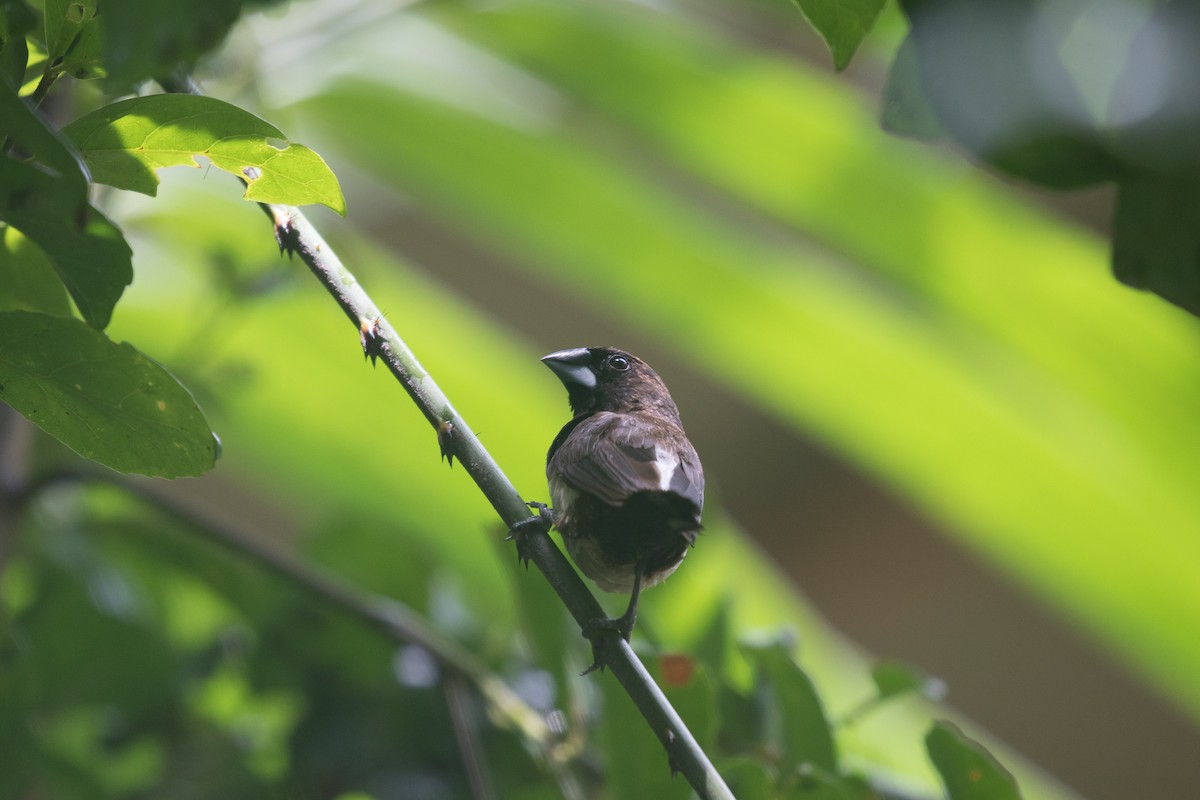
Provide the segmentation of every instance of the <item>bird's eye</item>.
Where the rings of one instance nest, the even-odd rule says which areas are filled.
[[[630,367],[630,363],[627,357],[620,355],[613,355],[608,360],[609,365],[614,369],[620,371],[627,371]]]

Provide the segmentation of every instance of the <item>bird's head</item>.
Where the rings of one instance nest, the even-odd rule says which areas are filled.
[[[653,369],[639,358],[619,349],[608,347],[590,347],[564,350],[549,354],[541,359],[557,376],[567,389],[570,406],[576,416],[605,411],[624,413],[642,410],[657,411],[678,420],[678,411],[663,381]]]

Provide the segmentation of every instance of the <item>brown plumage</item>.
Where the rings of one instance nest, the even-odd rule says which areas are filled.
[[[555,352],[542,359],[565,384],[574,416],[554,439],[547,456],[547,475],[554,511],[554,523],[576,565],[604,591],[630,593],[630,605],[621,619],[605,622],[628,639],[634,624],[640,589],[660,582],[677,569],[701,528],[704,478],[700,460],[682,428],[679,413],[663,381],[643,360],[614,348],[582,348]]]

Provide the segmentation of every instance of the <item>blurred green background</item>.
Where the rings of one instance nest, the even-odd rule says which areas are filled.
[[[1200,327],[1182,310],[1115,284],[1106,265],[1107,192],[1045,197],[996,181],[955,154],[884,135],[876,121],[884,72],[904,29],[891,7],[847,73],[834,74],[820,43],[787,2],[361,2],[300,0],[247,19],[198,76],[207,93],[244,105],[322,154],[343,181],[350,217],[310,214],[525,496],[544,500],[543,452],[568,414],[562,388],[536,359],[559,347],[613,343],[648,359],[670,385],[709,475],[708,532],[673,580],[644,597],[645,628],[664,646],[689,648],[726,602],[737,634],[796,629],[800,657],[836,718],[869,694],[866,653],[900,657],[947,681],[950,705],[1006,743],[1029,797],[1063,796],[1039,767],[1088,798],[1193,797],[1200,789],[1200,491]],[[266,223],[221,174],[171,170],[157,199],[112,194],[107,205],[134,242],[136,280],[109,328],[173,369],[195,391],[226,447],[214,474],[162,490],[233,524],[294,542],[315,560],[362,585],[403,598],[485,652],[517,623],[512,572],[492,513],[462,471],[437,468],[434,435],[388,375],[363,367],[356,334],[298,263],[280,264]],[[919,785],[931,785],[918,748],[928,718],[916,704],[886,710],[842,732],[848,754]],[[247,689],[232,677],[195,700],[221,725],[220,708],[257,708],[256,725],[288,727],[299,714],[286,695],[219,699]],[[176,635],[202,639],[208,593],[181,576]],[[78,567],[81,542],[50,537],[43,550]],[[246,576],[245,605],[269,602]],[[8,602],[21,606],[20,580],[7,576]],[[269,747],[249,768],[272,770]],[[284,622],[261,642],[289,639]]]

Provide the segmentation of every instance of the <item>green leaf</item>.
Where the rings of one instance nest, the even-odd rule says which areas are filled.
[[[86,321],[99,331],[108,325],[114,307],[127,285],[132,281],[131,250],[119,229],[96,209],[87,206],[83,212],[82,227],[61,219],[48,218],[46,214],[31,214],[0,208],[0,217],[9,222],[39,246],[48,257]],[[4,178],[4,170],[0,168],[0,179]]]
[[[1140,172],[1131,174],[1119,182],[1113,229],[1112,267],[1116,278],[1130,286],[1151,291],[1194,314],[1200,314],[1200,232],[1195,223],[1200,213],[1200,182],[1193,174],[1166,175]]]
[[[103,62],[103,27],[100,20],[94,17],[85,23],[63,57],[61,68],[69,75],[79,80],[102,78],[107,74]]]
[[[765,645],[745,647],[745,651],[758,668],[760,688],[765,694],[764,702],[768,717],[768,730],[773,730],[781,755],[781,767],[788,772],[798,770],[804,765],[810,765],[831,774],[837,772],[837,756],[831,730],[815,688],[808,677],[793,660],[787,647],[781,641]]]
[[[17,228],[37,244],[48,257],[86,321],[98,330],[107,326],[116,303],[132,279],[131,251],[118,228],[87,203],[87,173],[73,149],[48,127],[7,85],[0,87],[0,133],[10,138],[33,156],[34,161],[20,161],[8,155],[0,158],[0,219]]]
[[[87,202],[87,174],[82,162],[73,148],[21,99],[7,82],[0,80],[0,134],[25,150],[62,184],[62,194],[78,208]]]
[[[218,454],[218,443],[188,391],[167,371],[125,342],[117,344],[77,320],[24,311],[0,312],[0,399],[81,455],[122,472],[165,477],[199,475],[212,467]]]
[[[915,42],[911,36],[905,38],[898,49],[889,71],[883,94],[881,124],[889,133],[920,139],[937,139],[943,132],[935,112],[922,86],[917,60],[919,56]]]
[[[71,307],[66,290],[44,255],[28,238],[10,226],[0,226],[0,311],[21,310],[39,311],[60,316],[71,316]]]
[[[886,0],[794,0],[801,12],[826,43],[833,57],[835,68],[840,71],[846,67],[863,39],[871,29],[884,6]]]
[[[734,651],[734,644],[731,628],[732,602],[729,597],[723,597],[715,607],[709,620],[702,628],[702,633],[691,649],[696,658],[708,667],[715,680],[720,681],[725,679],[730,656]]]
[[[1119,168],[1105,148],[1078,84],[1063,62],[1060,47],[1070,29],[1055,18],[1039,15],[1039,5],[1030,0],[996,3],[985,0],[957,0],[952,3],[906,0],[901,4],[909,18],[911,46],[919,51],[916,61],[921,85],[944,131],[976,157],[1013,176],[1058,188],[1076,188],[1113,178]],[[1016,47],[1013,42],[1025,42],[1028,46]]]
[[[29,55],[25,35],[32,30],[36,22],[36,14],[21,0],[0,0],[0,80],[7,78],[11,84],[19,86],[23,81]]]
[[[100,17],[104,27],[105,59],[110,71],[105,86],[113,94],[126,93],[140,83],[182,69],[188,72],[199,58],[219,45],[240,15],[243,0],[214,0],[198,3],[187,0],[155,0],[155,2],[110,2],[106,4]]]
[[[936,722],[925,738],[927,752],[942,778],[947,790],[950,800],[1020,800],[1021,796],[1013,777],[982,745],[968,737],[952,723],[943,720]]]
[[[46,0],[44,9],[45,35],[45,42],[50,60],[53,62],[66,54],[83,28],[95,17],[96,9],[95,0]]]
[[[613,676],[601,674],[600,678],[602,697],[599,738],[605,758],[605,782],[614,800],[637,800],[641,798],[683,799],[691,796],[687,781],[673,777],[667,754],[661,743],[646,724],[628,695]]]
[[[285,138],[278,129],[247,111],[213,98],[176,94],[133,98],[106,106],[79,119],[62,129],[75,143],[97,182],[154,196],[158,185],[157,169],[172,166],[198,167],[197,156],[207,157],[213,165],[248,182],[245,200],[293,205],[320,203],[343,215],[346,207],[337,179],[319,155],[302,145],[289,143],[277,148],[271,140]]]
[[[893,660],[881,660],[872,666],[871,675],[879,694],[878,699],[883,700],[907,693],[917,692],[934,699],[943,692],[942,682],[929,676],[920,670],[905,663]]]
[[[718,762],[718,769],[734,796],[742,800],[770,800],[775,797],[772,787],[772,776],[765,765],[758,760],[738,758],[733,760]]]

